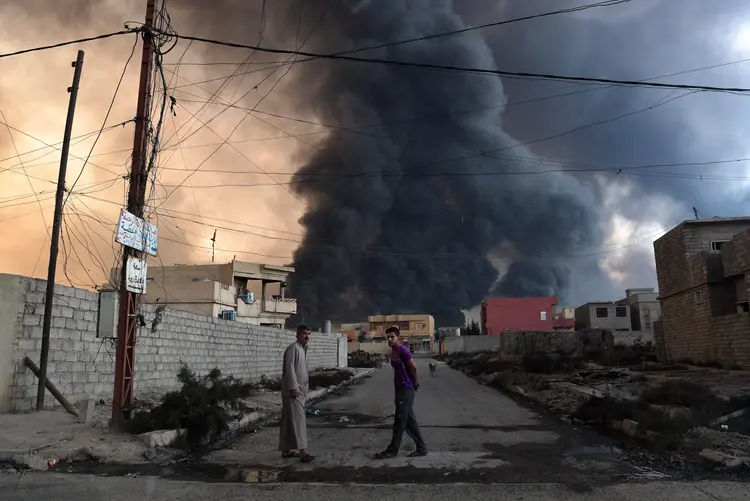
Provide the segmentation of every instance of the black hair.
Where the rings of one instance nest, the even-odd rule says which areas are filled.
[[[386,331],[386,335],[391,333],[395,333],[395,334],[398,338],[400,335],[400,331],[399,327],[395,326],[390,326]]]
[[[304,324],[300,324],[297,328],[296,331],[297,335],[299,335],[303,332],[306,331],[310,331],[311,333],[311,329],[308,325]]]

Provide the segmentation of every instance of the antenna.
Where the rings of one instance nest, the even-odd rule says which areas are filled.
[[[215,255],[215,246],[217,234],[217,230],[215,228],[213,236],[211,239],[212,243],[212,263],[214,263]]]
[[[696,207],[692,207],[693,213],[694,211],[695,218],[696,220],[699,219],[699,213],[697,208]]]

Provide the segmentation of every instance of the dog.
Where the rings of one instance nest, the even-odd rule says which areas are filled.
[[[429,363],[429,367],[430,377],[436,377],[437,365],[438,364]]]

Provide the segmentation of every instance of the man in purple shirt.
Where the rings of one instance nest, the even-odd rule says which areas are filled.
[[[409,349],[401,344],[399,338],[400,331],[398,327],[394,326],[386,330],[387,341],[392,350],[390,356],[390,363],[394,370],[395,402],[395,409],[392,440],[388,447],[383,451],[375,455],[375,459],[386,459],[396,457],[405,431],[414,441],[416,445],[416,450],[407,456],[412,457],[426,456],[428,452],[420,430],[414,415],[413,408],[415,393],[419,388],[419,383],[416,365]]]

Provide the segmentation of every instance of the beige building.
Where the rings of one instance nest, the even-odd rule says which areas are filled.
[[[434,319],[431,315],[423,314],[421,315],[377,315],[368,317],[369,331],[374,341],[385,342],[385,332],[390,326],[395,326],[399,327],[401,336],[404,343],[413,353],[433,353],[435,349],[434,343],[435,323]]]
[[[636,289],[627,289],[625,298],[616,302],[621,306],[626,306],[630,308],[630,314],[632,330],[642,332],[650,335],[654,335],[654,323],[660,319],[661,313],[661,308],[658,299],[658,293],[654,291],[654,288],[640,288]]]
[[[292,267],[235,261],[229,263],[205,265],[179,265],[159,267],[149,267],[147,271],[147,287],[145,297],[147,303],[167,306],[172,309],[213,317],[222,317],[249,324],[282,327],[288,317],[296,313],[297,309],[296,299],[286,298],[284,292],[288,276],[295,271]]]

